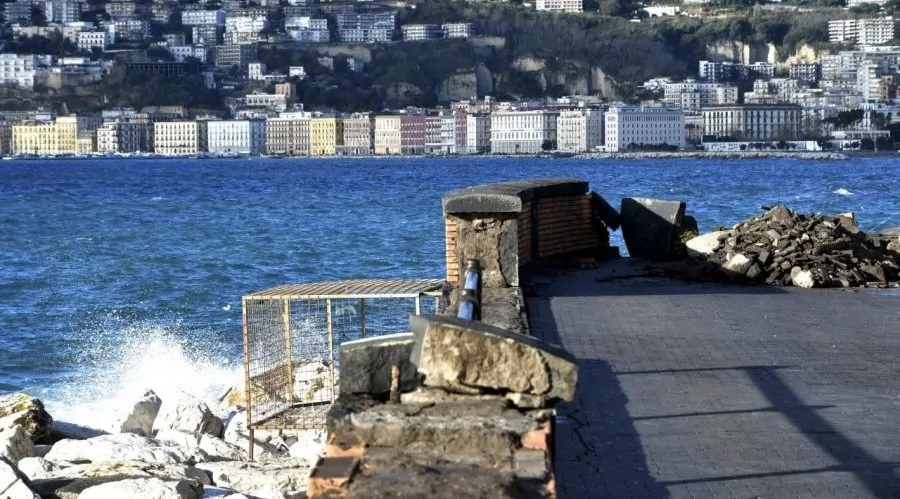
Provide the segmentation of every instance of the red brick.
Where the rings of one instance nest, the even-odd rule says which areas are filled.
[[[358,458],[350,457],[325,457],[319,459],[309,476],[307,486],[307,497],[311,499],[324,498],[335,498],[346,497],[349,484],[358,470],[360,462]]]

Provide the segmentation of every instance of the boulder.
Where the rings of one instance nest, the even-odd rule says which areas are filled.
[[[714,253],[723,243],[723,241],[729,237],[731,231],[716,231],[700,235],[689,240],[685,243],[689,256],[696,257],[705,257]]]
[[[133,498],[160,499],[194,499],[199,497],[203,489],[202,485],[194,481],[185,480],[173,481],[165,481],[158,478],[138,478],[104,483],[90,487],[80,493],[78,499],[110,499]]]
[[[296,499],[305,498],[306,482],[310,469],[304,461],[289,458],[270,461],[265,463],[227,462],[199,463],[198,467],[210,473],[214,485],[265,499]]]
[[[723,267],[725,271],[737,275],[743,275],[748,271],[753,264],[753,260],[741,253],[737,253],[727,260]]]
[[[791,280],[794,286],[807,289],[812,288],[816,285],[815,280],[812,274],[809,270],[802,270],[795,273],[792,272]]]
[[[327,432],[323,430],[304,430],[297,433],[297,440],[289,448],[289,455],[294,458],[304,461],[310,467],[314,466],[319,457],[324,456],[327,439]]]
[[[622,234],[630,256],[652,261],[665,261],[671,259],[676,238],[683,224],[685,209],[685,203],[680,201],[670,201],[646,198],[626,198],[622,198],[620,213]]]
[[[257,498],[242,494],[230,489],[206,486],[201,494],[200,499],[259,499]]]
[[[35,456],[35,447],[30,437],[20,425],[16,425],[12,428],[0,429],[0,456],[7,458],[12,463],[17,465],[21,459]]]
[[[44,458],[50,461],[57,462],[95,462],[117,460],[130,460],[143,461],[148,463],[171,464],[197,461],[197,457],[188,451],[177,446],[166,442],[160,442],[133,434],[125,433],[121,434],[105,435],[84,440],[64,440],[57,442]]]
[[[409,361],[415,343],[413,333],[402,333],[368,338],[342,343],[340,347],[341,371],[340,394],[370,394],[374,396],[388,395],[390,391],[392,366],[398,366],[400,373],[400,392],[406,392],[416,388],[419,378],[415,365]]]
[[[174,400],[165,400],[154,422],[154,429],[159,430],[167,429],[183,431],[191,433],[206,433],[218,437],[222,436],[224,427],[221,420],[213,414],[205,402],[185,392],[181,392]]]
[[[51,433],[50,442],[56,442],[65,439],[83,440],[103,435],[109,434],[109,432],[102,430],[81,425],[62,421],[54,421]]]
[[[33,488],[42,496],[58,499],[77,499],[84,490],[105,483],[134,479],[159,479],[165,481],[188,481],[199,487],[212,483],[209,476],[205,471],[190,466],[173,464],[157,464],[128,460],[115,460],[102,462],[57,467],[44,472],[36,470],[38,476],[32,479]],[[121,496],[125,497],[143,497],[141,496]]]
[[[151,390],[147,390],[133,405],[131,409],[117,420],[114,425],[114,431],[122,433],[134,433],[139,435],[148,437],[152,436],[154,422],[159,412],[162,402],[160,398]]]
[[[0,428],[11,428],[16,425],[20,425],[34,442],[42,442],[48,440],[53,426],[53,419],[45,409],[41,401],[24,393],[16,393],[0,397]]]
[[[477,322],[467,321],[445,316],[411,315],[410,326],[417,338],[411,360],[425,377],[423,383],[427,386],[463,393],[497,393],[515,392],[546,397],[547,401],[560,400],[571,401],[574,397],[579,367],[574,357],[562,348],[543,343],[532,337],[508,332],[502,329]]]
[[[39,478],[45,478],[53,476],[53,473],[62,468],[58,464],[48,461],[41,457],[27,457],[20,460],[18,464],[19,470],[32,480]]]
[[[41,499],[39,495],[31,488],[31,484],[28,478],[22,473],[8,460],[0,455],[0,494],[3,499]]]

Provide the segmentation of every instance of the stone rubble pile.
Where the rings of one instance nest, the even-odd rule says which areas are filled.
[[[444,316],[410,316],[411,334],[400,334],[341,345],[342,372],[360,375],[342,377],[340,396],[328,413],[329,438],[325,455],[311,472],[307,490],[310,498],[428,497],[433,498],[483,497],[530,498],[555,497],[552,463],[552,432],[555,402],[573,400],[579,370],[575,359],[563,350],[523,335],[475,321],[466,321]],[[390,383],[393,374],[400,401],[391,402]]]
[[[235,499],[298,499],[306,496],[306,484],[311,467],[325,449],[324,435],[309,436],[302,432],[257,432],[256,462],[248,462],[246,449],[249,437],[244,425],[246,414],[240,407],[230,407],[230,416],[224,422],[202,401],[184,392],[165,401],[149,389],[114,418],[113,433],[61,422],[54,422],[39,400],[22,393],[0,397],[0,498],[5,499],[115,499],[144,497],[182,499],[222,498]]]
[[[732,281],[778,285],[792,285],[805,288],[820,287],[885,287],[895,285],[900,281],[900,238],[870,237],[860,230],[851,214],[834,217],[819,215],[801,215],[781,205],[768,210],[763,216],[752,218],[736,225],[732,229],[711,232],[687,241],[686,246],[691,256],[711,265],[712,272],[704,276]]]

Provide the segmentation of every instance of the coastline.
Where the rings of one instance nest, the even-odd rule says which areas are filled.
[[[855,157],[886,157],[888,153],[853,151],[849,153],[821,151],[663,151],[647,152],[606,152],[578,153],[552,152],[536,154],[522,154],[516,155],[494,154],[394,155],[337,155],[315,156],[251,155],[212,155],[202,153],[198,155],[167,155],[145,154],[138,155],[124,154],[37,156],[30,155],[14,156],[3,156],[3,160],[25,161],[42,160],[84,160],[147,159],[196,159],[200,160],[217,159],[274,159],[278,160],[305,159],[319,160],[350,159],[384,160],[393,159],[438,158],[498,158],[513,159],[530,158],[553,159],[592,159],[596,160],[615,159],[638,160],[653,159],[781,159],[818,160],[828,161],[845,160]]]

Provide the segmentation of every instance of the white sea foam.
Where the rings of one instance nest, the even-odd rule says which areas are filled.
[[[124,408],[147,388],[154,390],[164,401],[181,390],[202,398],[215,410],[218,398],[226,388],[234,385],[242,378],[239,363],[229,358],[224,349],[207,334],[193,336],[177,323],[165,324],[123,324],[118,320],[110,320],[96,331],[76,340],[81,342],[79,374],[56,390],[47,400],[48,409],[56,419],[103,429],[109,428],[118,409]]]
[[[850,196],[854,195],[854,193],[842,187],[831,192],[835,194],[843,196]]]

